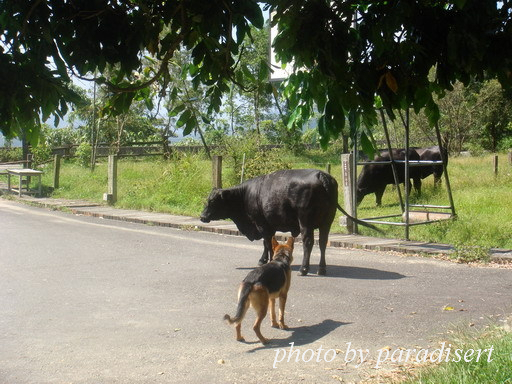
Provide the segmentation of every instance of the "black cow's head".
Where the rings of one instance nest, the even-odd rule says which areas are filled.
[[[367,173],[365,168],[363,168],[363,169],[357,180],[357,205],[359,205],[362,201],[365,196],[371,193],[371,188],[370,190],[369,184],[370,180],[368,178]]]
[[[200,221],[207,223],[213,220],[218,220],[228,218],[229,214],[228,213],[230,204],[227,197],[229,191],[221,189],[214,189],[210,194],[207,201],[206,205],[200,217]]]

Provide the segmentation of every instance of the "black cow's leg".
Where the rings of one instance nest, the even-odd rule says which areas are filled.
[[[265,264],[269,261],[272,260],[272,254],[271,237],[264,237],[263,242],[264,248],[263,253],[258,263],[260,266]]]
[[[310,257],[314,242],[314,230],[308,230],[302,231],[301,235],[302,237],[304,254],[301,268],[298,274],[303,276],[308,274],[309,270],[310,262]]]
[[[321,255],[320,256],[320,260],[317,274],[320,275],[325,275],[326,273],[326,262],[325,258],[327,242],[328,242],[328,237],[330,229],[330,225],[329,227],[323,228],[321,227],[319,230],[319,246]]]
[[[382,202],[382,197],[386,187],[384,184],[384,186],[377,189],[376,189],[375,193],[376,199],[376,204],[377,206],[381,206]]]
[[[438,188],[441,184],[441,179],[442,173],[438,173],[434,172],[434,189]]]
[[[422,185],[421,178],[416,178],[418,179],[413,179],[414,188],[418,194],[420,197],[421,195],[421,187]]]

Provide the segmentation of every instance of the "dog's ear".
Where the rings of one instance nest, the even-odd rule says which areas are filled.
[[[291,248],[293,251],[294,245],[294,237],[289,237],[286,244],[287,244],[287,246]]]
[[[276,239],[274,235],[271,240],[272,250],[274,252],[276,248],[279,244]]]

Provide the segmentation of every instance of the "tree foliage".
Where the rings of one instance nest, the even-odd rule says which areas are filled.
[[[274,42],[274,48],[283,63],[292,63],[298,71],[288,79],[286,90],[293,113],[290,124],[302,124],[316,106],[322,114],[318,127],[322,142],[326,143],[332,135],[336,136],[343,128],[345,120],[349,120],[352,135],[360,119],[369,126],[376,122],[374,99],[377,95],[390,116],[394,117],[394,110],[413,107],[416,112],[424,108],[431,124],[439,120],[439,110],[433,97],[451,89],[457,80],[467,85],[472,78],[497,77],[505,89],[512,85],[511,67],[512,55],[512,26],[509,1],[471,0],[438,1],[434,0],[412,1],[309,0],[297,2],[277,0],[269,0],[274,16],[272,21],[280,31]],[[432,67],[435,71],[434,79],[428,77]]]
[[[152,97],[151,87],[158,83],[160,94],[166,94],[170,78],[169,66],[176,53],[182,50],[190,51],[192,62],[185,70],[196,87],[205,86],[203,98],[208,100],[208,113],[218,112],[224,95],[230,91],[228,80],[237,80],[241,47],[252,25],[261,29],[264,20],[260,3],[273,13],[272,21],[280,31],[273,44],[281,61],[295,66],[297,70],[286,83],[284,93],[291,111],[288,127],[299,126],[317,111],[320,140],[324,144],[348,127],[354,136],[362,122],[361,142],[368,147],[368,128],[376,122],[375,103],[376,95],[392,118],[395,110],[412,106],[417,111],[424,108],[431,124],[440,118],[435,96],[452,89],[457,80],[467,85],[471,79],[496,78],[506,90],[512,87],[512,44],[511,3],[507,0],[428,0],[414,1],[392,0],[265,0],[181,0],[156,2],[151,0],[26,0],[3,0],[0,14],[0,129],[8,138],[24,135],[33,141],[37,140],[40,121],[53,116],[59,121],[68,110],[68,102],[78,102],[80,96],[70,88],[70,74],[82,77],[98,74],[95,81],[108,87],[110,98],[104,113],[117,114],[126,112],[133,100],[145,100],[151,107]],[[189,108],[179,111],[178,122],[190,132],[199,121]],[[432,80],[427,76],[433,67],[436,73]],[[144,70],[143,61],[154,63]],[[101,73],[111,73],[108,78]]]
[[[149,95],[147,88],[158,79],[168,76],[167,66],[175,53],[182,47],[190,50],[195,70],[193,77],[196,82],[210,86],[207,96],[211,98],[211,110],[219,110],[222,94],[228,91],[226,80],[232,75],[240,45],[252,24],[261,28],[263,24],[262,12],[255,0],[213,0],[206,2],[199,0],[182,0],[159,2],[148,0],[124,1],[96,0],[34,0],[28,1],[4,0],[0,12],[0,50],[0,71],[1,75],[0,100],[0,128],[6,137],[19,136],[23,131],[31,140],[37,140],[39,123],[52,115],[58,120],[68,111],[67,102],[78,102],[78,95],[71,90],[69,73],[85,76],[115,67],[116,75],[109,79],[98,77],[96,81],[107,85],[112,93],[110,108],[111,113],[125,112],[135,97]],[[144,55],[149,55],[160,60],[160,66],[146,74],[139,73]]]

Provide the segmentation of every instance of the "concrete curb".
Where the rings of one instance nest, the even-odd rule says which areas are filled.
[[[226,221],[218,221],[211,223],[202,223],[198,218],[160,213],[120,209],[82,200],[75,200],[44,198],[37,198],[29,196],[18,197],[11,195],[11,200],[39,207],[55,210],[67,211],[74,214],[127,222],[189,230],[195,230],[237,236],[243,236],[232,222]],[[342,234],[329,234],[329,247],[360,249],[387,252],[396,252],[408,254],[448,255],[454,251],[454,247],[450,245],[427,242],[421,242],[371,237],[358,235]],[[501,263],[512,263],[512,250],[494,248],[490,250],[491,261]],[[282,239],[285,235],[277,235]]]

